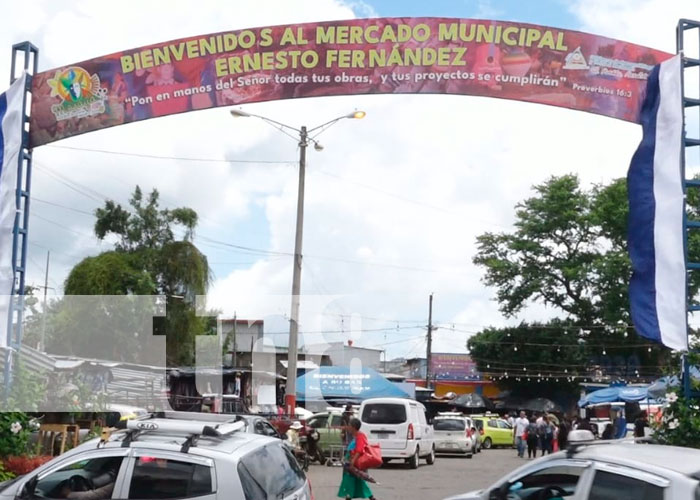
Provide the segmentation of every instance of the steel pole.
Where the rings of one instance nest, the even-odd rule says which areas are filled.
[[[431,385],[431,378],[432,348],[432,333],[433,329],[432,322],[432,315],[433,295],[431,292],[429,299],[429,306],[428,329],[427,336],[426,359],[426,389],[430,389]]]
[[[45,274],[44,291],[42,309],[41,339],[40,342],[40,350],[47,353],[46,344],[46,324],[47,302],[48,279],[50,260],[50,251],[47,251]]]
[[[308,135],[306,126],[302,126],[300,132],[300,141],[299,176],[296,223],[291,305],[290,328],[288,348],[288,359],[287,380],[285,402],[287,415],[293,416],[296,408],[296,389],[298,346],[298,328],[300,301],[300,287],[302,263],[302,250],[304,203],[306,149],[308,145]]]

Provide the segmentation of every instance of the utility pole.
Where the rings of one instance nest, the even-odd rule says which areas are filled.
[[[237,317],[236,312],[234,312],[233,325],[233,343],[232,360],[232,364],[235,369],[237,366],[237,350],[236,337]],[[252,356],[252,352],[251,350],[251,354]]]
[[[43,294],[42,317],[41,336],[40,347],[40,351],[46,352],[46,326],[47,304],[48,279],[49,271],[50,255],[50,251],[47,251],[46,265],[45,270],[45,277]]]
[[[308,144],[307,126],[302,126],[299,132],[300,139],[299,144],[300,155],[299,160],[299,174],[296,221],[295,241],[293,271],[291,306],[290,329],[288,349],[288,359],[287,382],[285,399],[286,413],[291,416],[295,415],[296,400],[297,359],[298,355],[298,328],[300,301],[300,289],[302,262],[302,244],[304,205],[306,151]]]
[[[429,297],[429,313],[427,331],[427,338],[426,361],[426,388],[429,389],[431,385],[431,366],[432,354],[431,356],[432,348],[432,332],[438,328],[432,326],[432,316],[433,294],[431,293]]]

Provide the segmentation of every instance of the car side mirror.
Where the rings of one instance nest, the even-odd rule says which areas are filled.
[[[19,495],[19,498],[24,499],[28,499],[33,497],[38,481],[38,475],[35,475],[34,477],[25,483]]]
[[[280,435],[280,439],[284,440],[288,440],[288,438],[287,434],[283,433],[281,434]]]

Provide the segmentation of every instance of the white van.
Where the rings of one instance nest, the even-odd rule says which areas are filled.
[[[361,431],[367,435],[370,444],[380,444],[382,456],[385,461],[392,459],[404,459],[411,469],[418,468],[420,458],[425,458],[428,465],[432,465],[435,460],[435,449],[433,429],[427,422],[425,414],[425,408],[422,404],[412,400],[399,398],[377,398],[365,400],[360,408]]]

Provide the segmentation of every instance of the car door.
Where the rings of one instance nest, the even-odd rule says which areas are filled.
[[[327,442],[329,445],[333,445],[342,446],[342,428],[341,424],[342,420],[342,414],[331,413],[329,417],[328,424],[328,438]]]
[[[497,444],[502,445],[513,445],[513,430],[511,426],[505,421],[500,419],[496,421],[498,428],[498,440]]]
[[[434,442],[434,430],[432,425],[428,424],[426,416],[425,408],[421,405],[417,405],[417,409],[418,423],[422,430],[422,434],[421,438],[425,444],[421,447],[425,450],[429,450],[433,448]]]
[[[69,494],[75,491],[94,490],[104,498],[116,498],[125,478],[130,449],[115,449],[113,450],[95,450],[71,456],[59,461],[49,467],[34,475],[28,474],[26,482],[21,488],[26,485],[28,489],[27,498],[43,499],[48,498],[67,498]]]
[[[517,473],[501,483],[496,485],[490,489],[488,498],[526,498],[530,499],[547,498],[564,498],[568,500],[585,500],[593,471],[592,463],[586,460],[566,459],[550,460],[543,463],[535,465]],[[647,500],[641,498],[637,500]]]
[[[211,459],[188,454],[169,452],[158,450],[136,449],[130,458],[124,482],[117,498],[133,500],[156,500],[174,498],[182,499],[217,500],[217,479],[214,463]]]
[[[644,471],[627,467],[604,463],[597,463],[589,492],[585,499],[590,500],[669,500],[675,497],[669,492],[670,481],[663,477]]]

